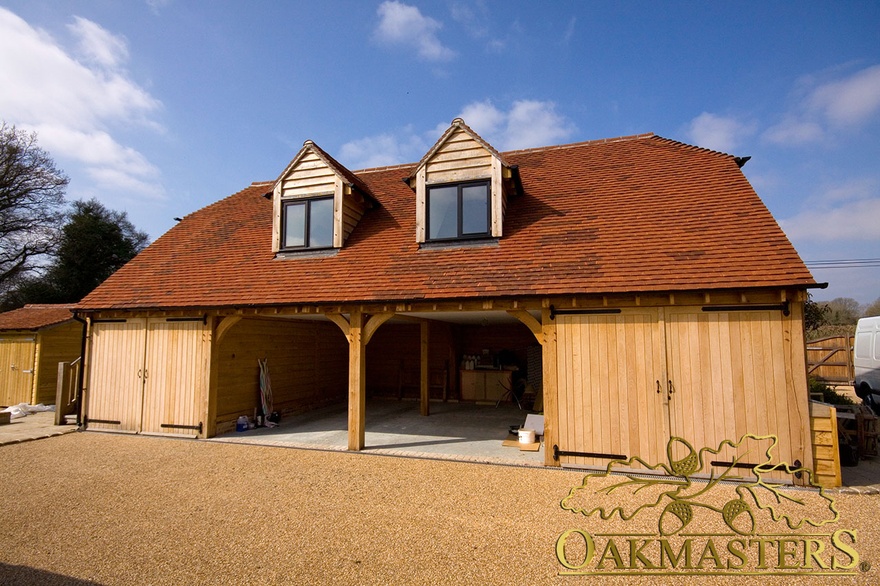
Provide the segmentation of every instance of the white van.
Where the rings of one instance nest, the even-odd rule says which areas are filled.
[[[856,393],[868,403],[880,406],[880,316],[863,318],[858,321],[856,331],[854,343],[854,385]]]

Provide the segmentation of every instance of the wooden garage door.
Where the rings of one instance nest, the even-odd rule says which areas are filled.
[[[696,450],[706,447],[718,448],[724,440],[738,441],[745,433],[776,436],[779,442],[772,460],[807,463],[804,444],[806,401],[793,398],[792,342],[788,322],[780,310],[707,312],[698,307],[626,310],[610,315],[557,315],[557,348],[559,424],[559,450],[631,457],[638,456],[650,463],[668,462],[666,449],[671,437],[685,438]],[[753,445],[736,450],[727,446],[709,461],[732,462],[739,456],[746,465],[765,461]],[[609,458],[566,456],[559,458],[563,464],[606,466]],[[683,444],[672,443],[674,461],[688,454]],[[702,472],[718,474],[724,466],[705,466]],[[732,476],[748,476],[748,470],[734,469]],[[791,480],[790,476],[776,474],[775,479]]]
[[[736,441],[747,433],[758,435],[775,435],[779,442],[773,460],[791,462],[803,457],[802,451],[792,445],[792,438],[800,438],[802,422],[797,402],[791,398],[783,356],[790,343],[785,340],[784,319],[781,311],[703,312],[698,308],[666,310],[666,338],[669,374],[673,392],[668,403],[672,434],[689,439],[695,448],[717,446],[726,439]],[[725,448],[716,461],[732,461],[734,456],[740,456],[743,463],[761,463],[761,453],[747,453],[746,446],[736,450]]]
[[[0,406],[6,407],[23,403],[31,403],[33,393],[34,383],[35,349],[36,345],[34,336],[20,336],[12,335],[0,337]]]
[[[665,440],[668,436],[666,410],[664,406],[665,392],[657,393],[658,384],[664,384],[663,330],[656,309],[622,310],[620,314],[604,315],[557,315],[557,339],[559,446],[561,450],[630,457],[636,455],[651,463],[665,459]],[[605,467],[609,458],[562,456],[561,463]]]
[[[118,321],[95,321],[91,326],[90,373],[86,392],[88,427],[92,429],[107,429],[117,431],[136,432],[140,431],[143,402],[143,372],[145,352],[145,319],[138,318]]]
[[[197,435],[200,426],[201,406],[207,379],[207,354],[206,327],[202,319],[152,319],[134,318],[126,320],[93,322],[90,358],[90,375],[86,394],[88,403],[86,414],[89,428],[116,431]]]
[[[201,320],[179,321],[162,321],[150,320],[147,333],[146,374],[142,431],[149,433],[197,434],[201,413],[199,407],[206,383],[207,361],[205,326]]]

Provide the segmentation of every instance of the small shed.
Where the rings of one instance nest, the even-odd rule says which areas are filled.
[[[82,326],[73,319],[72,310],[75,305],[61,304],[29,304],[21,308],[0,314],[0,406],[16,405],[21,403],[36,404],[55,404],[59,362],[70,362],[80,355],[82,340]]]

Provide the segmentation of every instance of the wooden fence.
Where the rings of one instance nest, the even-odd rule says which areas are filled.
[[[853,344],[854,336],[850,335],[828,337],[807,341],[807,353],[808,375],[830,383],[851,384],[854,378],[853,361]]]

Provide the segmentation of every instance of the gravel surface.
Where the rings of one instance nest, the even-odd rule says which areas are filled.
[[[583,480],[584,473],[401,458],[94,433],[78,433],[0,448],[0,501],[5,509],[0,526],[0,584],[107,584],[576,584],[597,578],[559,575],[565,568],[556,560],[555,541],[566,530],[582,529],[592,534],[630,535],[653,525],[585,517],[562,509],[560,501]],[[841,528],[858,530],[856,548],[864,565],[850,577],[684,576],[669,577],[622,575],[599,578],[602,584],[703,584],[880,583],[880,496],[834,495],[841,519],[834,525],[800,532],[829,533]],[[698,509],[688,530],[694,533],[719,531],[718,514]],[[733,485],[718,485],[711,492],[711,502],[722,504],[735,497]],[[762,532],[793,533],[756,513]],[[644,499],[645,494],[620,495],[620,505]],[[588,507],[592,498],[580,492],[574,500]],[[618,538],[623,556],[629,559],[625,536]],[[569,556],[579,556],[573,539]],[[838,552],[842,564],[851,560]],[[823,508],[813,503],[817,517]]]

